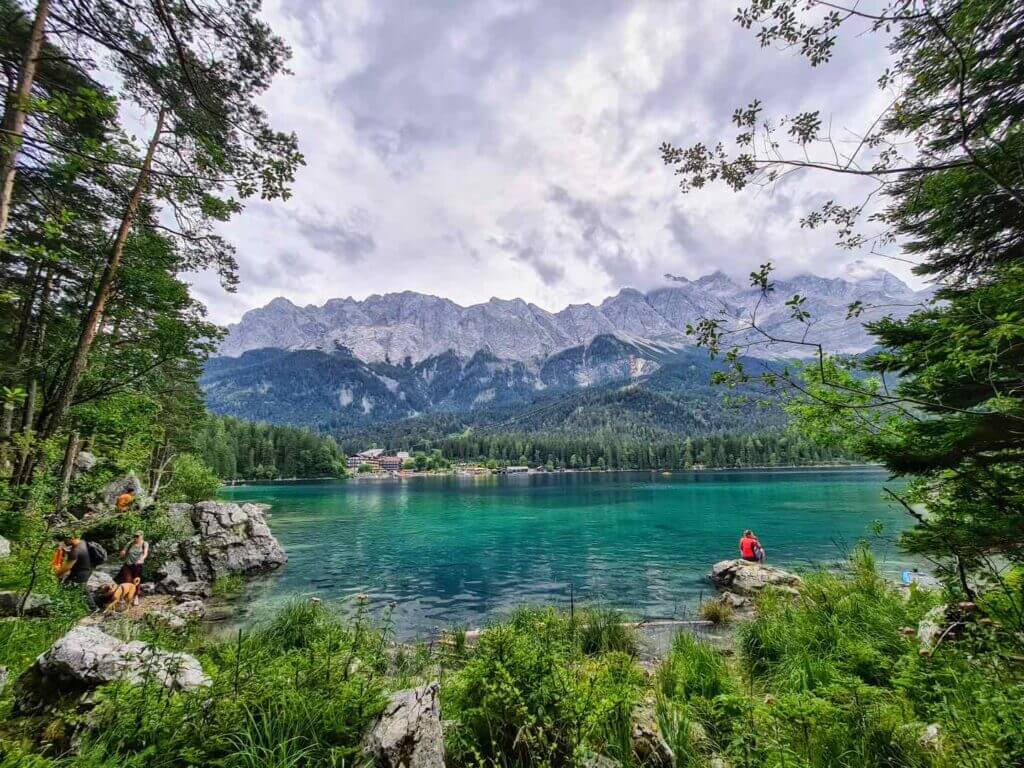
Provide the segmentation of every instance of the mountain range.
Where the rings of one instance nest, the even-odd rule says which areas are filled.
[[[737,324],[747,317],[762,295],[754,288],[741,286],[720,271],[694,280],[666,275],[668,285],[645,293],[629,287],[597,304],[572,304],[555,313],[519,299],[497,299],[465,307],[448,299],[409,291],[368,297],[361,301],[350,298],[331,299],[323,305],[299,307],[282,297],[246,313],[238,324],[230,325],[220,354],[233,357],[254,349],[315,349],[330,352],[342,346],[364,362],[418,362],[450,351],[466,359],[482,349],[503,360],[536,361],[563,350],[588,343],[598,335],[616,335],[623,339],[687,346],[686,326],[711,314]],[[856,262],[847,269],[848,277],[826,278],[806,274],[775,282],[775,290],[759,308],[759,324],[774,335],[800,338],[805,328],[792,318],[785,301],[797,293],[807,298],[804,307],[813,317],[813,336],[832,352],[857,353],[873,344],[861,323],[888,313],[905,314],[930,296],[930,291],[914,291],[891,273]],[[754,354],[778,357],[800,355],[800,349],[779,347],[750,351]],[[857,300],[869,308],[859,319],[847,319],[847,306]]]
[[[214,412],[277,423],[299,424],[334,431],[366,428],[443,414],[450,426],[513,426],[517,429],[551,429],[571,421],[582,429],[614,428],[616,421],[679,434],[742,428],[742,418],[778,423],[779,415],[748,412],[746,417],[724,411],[710,385],[711,372],[719,367],[685,335],[686,325],[714,315],[739,328],[757,304],[758,325],[777,337],[800,338],[808,327],[794,319],[784,301],[799,293],[813,319],[809,335],[831,351],[855,354],[870,348],[873,342],[861,323],[888,314],[904,316],[930,298],[930,291],[914,291],[889,272],[853,265],[846,277],[824,278],[808,274],[778,281],[766,301],[755,288],[743,288],[720,271],[694,280],[666,275],[668,285],[645,293],[628,287],[597,305],[577,304],[553,313],[519,299],[490,301],[465,308],[447,299],[412,292],[330,300],[322,306],[300,307],[281,297],[247,313],[230,329],[217,357],[210,360],[202,380],[209,407]],[[767,367],[807,352],[800,346],[751,347],[752,363]],[[859,318],[849,318],[847,307],[857,300],[867,308]]]

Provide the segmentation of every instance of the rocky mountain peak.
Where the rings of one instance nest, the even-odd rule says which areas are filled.
[[[676,346],[688,344],[685,327],[712,313],[740,319],[748,312],[756,293],[719,270],[694,280],[666,274],[669,284],[646,293],[628,286],[598,304],[574,304],[554,313],[520,299],[491,298],[488,302],[464,307],[448,299],[412,291],[371,296],[361,301],[350,298],[329,300],[322,306],[299,307],[284,297],[276,298],[264,307],[248,311],[239,323],[231,326],[219,352],[230,357],[261,348],[334,350],[344,346],[358,359],[369,362],[410,360],[415,363],[450,351],[466,360],[482,349],[502,360],[536,361],[569,348],[585,345],[601,334],[618,334],[634,340]],[[776,281],[777,296],[760,318],[778,332],[793,331],[781,297],[798,293],[807,296],[823,344],[838,351],[858,352],[873,345],[861,323],[887,312],[908,313],[910,309],[881,308],[892,303],[908,305],[913,297],[926,298],[929,292],[915,293],[892,273],[855,261],[836,279],[806,274]],[[857,299],[880,307],[853,321],[846,318],[846,306]]]

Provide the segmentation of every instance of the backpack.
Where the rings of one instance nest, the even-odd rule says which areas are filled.
[[[106,561],[108,556],[106,550],[99,544],[92,541],[87,541],[86,544],[92,566],[102,565]]]

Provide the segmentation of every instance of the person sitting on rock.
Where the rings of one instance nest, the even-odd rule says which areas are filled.
[[[740,553],[743,560],[751,562],[762,562],[765,558],[766,553],[759,541],[750,529],[744,531],[743,535],[739,542]]]
[[[131,489],[127,489],[116,497],[115,505],[118,512],[124,513],[129,509],[134,500],[134,494]]]
[[[120,550],[120,556],[123,560],[123,564],[115,580],[117,584],[131,583],[142,579],[143,565],[149,553],[149,546],[144,537],[144,531],[136,530],[131,541],[125,547]],[[134,597],[133,605],[139,605],[139,595],[136,590]]]
[[[86,585],[93,570],[93,566],[87,542],[76,534],[70,534],[64,538],[68,550],[63,562],[57,570],[57,575],[64,585],[74,588],[80,589],[84,596],[86,604],[91,612],[98,612],[98,607],[93,596]]]

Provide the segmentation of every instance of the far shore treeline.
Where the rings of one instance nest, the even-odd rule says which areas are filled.
[[[677,470],[801,466],[857,462],[858,457],[839,446],[821,445],[799,434],[780,430],[749,434],[706,435],[674,440],[633,440],[612,432],[574,437],[556,433],[470,433],[427,440],[415,435],[377,441],[372,434],[340,440],[302,428],[250,422],[229,417],[209,416],[196,435],[194,452],[222,481],[344,477],[346,473],[346,458],[372,446],[394,451],[430,454],[437,451],[450,462],[473,464],[497,469],[510,465],[523,465],[550,470],[575,469],[614,470]]]

